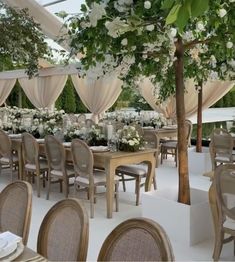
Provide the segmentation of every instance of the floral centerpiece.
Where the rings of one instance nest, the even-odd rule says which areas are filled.
[[[140,136],[140,135],[134,126],[124,126],[123,129],[117,130],[119,149],[121,151],[128,151],[133,152],[138,151],[143,144],[143,137]]]
[[[64,140],[67,142],[69,142],[76,138],[83,139],[81,140],[86,140],[87,132],[87,131],[86,127],[78,128],[78,126],[71,126],[65,130],[63,134],[64,134]]]
[[[97,126],[92,126],[89,130],[87,136],[87,143],[91,146],[106,146],[107,144],[107,139],[104,133],[103,133],[101,128]]]

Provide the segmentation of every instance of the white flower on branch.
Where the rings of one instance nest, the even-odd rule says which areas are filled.
[[[123,38],[125,39],[122,39],[121,43],[124,47],[125,46],[129,43],[128,42],[127,38]]]
[[[147,25],[146,28],[147,31],[153,31],[155,27],[152,23],[151,25]]]
[[[89,14],[89,18],[92,26],[95,27],[97,26],[98,19],[99,21],[105,14],[106,16],[105,6],[102,4],[98,4],[94,2],[93,5],[93,6],[90,13]]]
[[[202,21],[198,21],[200,22],[197,22],[196,27],[197,31],[202,32],[200,31],[205,31],[205,29],[204,25]]]
[[[220,8],[222,9],[219,9],[218,13],[219,17],[223,18],[227,13],[227,12],[224,8]]]
[[[150,9],[151,7],[151,2],[149,1],[145,1],[144,4],[144,8],[146,9]]]
[[[226,47],[229,49],[233,47],[233,43],[230,41],[229,40],[226,44]]]
[[[128,31],[131,31],[131,27],[124,21],[119,17],[116,17],[113,21],[109,22],[109,21],[105,23],[105,27],[108,29],[108,35],[109,35],[114,38],[116,38],[120,36],[122,34]]]

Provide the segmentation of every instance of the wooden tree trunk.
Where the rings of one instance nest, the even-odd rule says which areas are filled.
[[[196,152],[202,152],[202,101],[203,95],[202,84],[201,82],[198,92],[198,101],[197,118],[197,139],[196,148]]]
[[[188,163],[187,144],[186,140],[185,119],[185,115],[184,92],[184,77],[183,75],[184,65],[183,63],[184,49],[181,37],[179,37],[176,43],[176,50],[175,55],[177,59],[175,62],[175,66],[176,100],[176,111],[177,115],[178,135],[178,155],[179,165],[178,169],[179,175],[179,186],[178,201],[186,204],[190,204],[190,189],[189,184]]]

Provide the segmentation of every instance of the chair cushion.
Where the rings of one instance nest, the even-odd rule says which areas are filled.
[[[162,147],[171,149],[172,147],[173,149],[177,148],[177,141],[169,141],[168,143],[168,141],[164,143],[163,142]]]
[[[94,184],[103,183],[105,184],[106,182],[106,173],[100,170],[94,170],[93,173],[94,180]],[[89,176],[85,177],[79,176],[77,176],[75,180],[76,182],[89,185]],[[115,181],[119,181],[119,177],[117,176],[115,176],[114,179]]]
[[[116,171],[117,175],[119,173],[127,174],[128,175],[145,176],[147,172],[147,165],[146,168],[144,166],[136,165],[132,164],[134,165],[122,165],[117,168]]]
[[[231,231],[231,229],[234,230],[235,230],[235,221],[229,218],[227,218],[224,223],[223,226],[226,228],[230,229]]]
[[[0,163],[5,164],[9,164],[10,160],[9,158],[5,157],[1,157],[0,159]],[[18,162],[18,157],[14,155],[13,156],[13,163]]]
[[[63,176],[63,172],[59,170],[51,170],[51,174],[55,176],[61,176],[62,177]],[[75,174],[74,170],[69,167],[70,168],[65,169],[67,170],[67,175],[69,176]]]
[[[48,169],[48,166],[47,161],[43,160],[39,160],[39,165],[40,169]],[[25,169],[32,170],[36,170],[36,165],[34,164],[26,164],[25,167]]]

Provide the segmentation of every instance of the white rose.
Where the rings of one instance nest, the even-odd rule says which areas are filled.
[[[136,143],[132,140],[129,140],[128,142],[130,146],[134,146],[135,144]]]
[[[153,31],[155,27],[154,26],[152,23],[151,25],[147,25],[146,28],[147,31]]]
[[[221,18],[225,16],[227,13],[227,12],[224,8],[220,8],[222,9],[219,9],[218,14]]]
[[[125,46],[129,43],[128,42],[127,38],[123,38],[125,39],[122,39],[121,43],[124,47]]]
[[[233,47],[233,44],[230,40],[228,43],[227,41],[226,47],[229,49]]]
[[[170,31],[170,35],[173,39],[175,37],[177,33],[177,29],[175,28],[171,28]]]
[[[144,4],[144,8],[146,9],[150,9],[151,7],[151,2],[149,1],[145,1]]]

